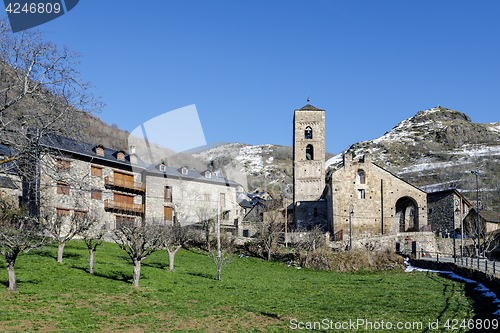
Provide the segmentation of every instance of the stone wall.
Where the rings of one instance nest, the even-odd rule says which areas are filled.
[[[460,235],[461,221],[465,219],[471,208],[469,203],[464,201],[460,195],[454,190],[450,190],[433,193],[428,193],[428,219],[433,231],[438,235],[445,236],[452,236],[455,230]]]
[[[51,209],[68,210],[69,216],[76,211],[90,212],[99,218],[101,222],[108,229],[113,229],[116,225],[116,215],[127,216],[136,220],[140,214],[132,212],[122,211],[118,212],[105,209],[105,202],[113,203],[115,193],[133,196],[134,205],[143,205],[143,197],[141,194],[133,193],[124,189],[106,185],[105,182],[106,177],[114,178],[114,171],[127,173],[133,175],[134,181],[140,182],[142,176],[138,173],[134,173],[129,170],[125,170],[106,164],[99,164],[76,158],[64,157],[65,161],[69,162],[69,170],[57,169],[57,163],[61,156],[46,155],[41,161],[42,165],[40,179],[40,201],[42,206],[46,209]],[[58,183],[68,184],[69,190],[68,194],[64,193],[58,193]],[[101,176],[92,175],[91,170],[92,165],[101,169]],[[92,198],[92,191],[100,191],[101,197]]]

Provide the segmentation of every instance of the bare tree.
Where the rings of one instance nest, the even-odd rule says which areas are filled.
[[[470,255],[477,254],[478,242],[478,219],[477,214],[474,210],[473,214],[469,213],[467,217],[465,218],[464,223],[464,230],[466,235],[468,235],[468,239],[472,242],[473,246],[473,250]],[[480,235],[481,247],[482,251],[487,251],[490,245],[494,241],[494,237],[486,232],[486,225],[484,221],[481,221],[480,230]]]
[[[315,251],[315,250],[325,246],[326,244],[326,239],[323,230],[319,225],[314,225],[311,230],[307,231],[300,241],[297,245],[298,248],[306,252],[306,256],[305,265],[307,268],[310,253]]]
[[[40,162],[47,153],[46,147],[48,139],[52,133],[72,137],[83,133],[80,114],[85,115],[90,112],[99,110],[102,106],[101,100],[92,94],[92,85],[82,80],[78,71],[79,55],[65,47],[61,48],[45,39],[41,33],[34,30],[28,30],[18,33],[12,33],[5,19],[0,19],[0,136],[4,144],[10,147],[12,154],[11,172],[16,171],[23,182],[23,204],[28,206],[30,214],[36,217],[39,213],[40,191],[39,179],[46,165]]]
[[[155,223],[150,224],[140,223],[141,224],[124,223],[118,228],[114,230],[114,240],[129,256],[134,266],[133,273],[133,279],[132,286],[138,286],[142,261],[147,258],[156,251],[161,250],[165,242],[165,226]]]
[[[187,228],[183,228],[175,217],[174,219],[173,225],[165,227],[165,247],[168,253],[169,259],[169,271],[174,271],[174,262],[177,251],[181,249],[184,244],[189,240],[188,232]]]
[[[263,222],[260,225],[259,230],[257,234],[257,240],[264,248],[267,253],[267,259],[269,262],[272,258],[273,250],[277,248],[279,239],[282,235],[284,229],[283,226],[284,218],[278,210],[273,210],[265,213]]]
[[[58,245],[57,256],[57,262],[63,263],[63,254],[64,248],[68,241],[74,238],[78,234],[82,232],[88,226],[88,222],[82,216],[86,214],[82,212],[75,212],[70,216],[64,216],[56,214],[52,209],[45,209],[40,216],[40,219],[47,233],[54,239],[55,239]]]
[[[103,224],[101,224],[98,218],[92,214],[86,214],[78,217],[81,221],[80,224],[82,228],[80,234],[85,242],[87,247],[89,251],[89,273],[93,274],[94,255],[98,247],[102,245],[105,233],[105,229]]]
[[[43,235],[43,227],[38,220],[30,216],[24,211],[8,200],[0,199],[0,253],[5,257],[7,266],[9,284],[7,289],[11,291],[17,291],[16,277],[14,268],[17,257],[22,252],[27,252],[35,248],[41,247],[46,244],[46,239]]]
[[[209,256],[214,262],[216,266],[218,275],[218,281],[221,281],[221,273],[223,268],[233,260],[233,255],[223,250],[220,251],[211,251],[209,252]]]

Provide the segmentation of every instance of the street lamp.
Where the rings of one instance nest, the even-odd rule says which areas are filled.
[[[453,226],[454,230],[453,237],[453,250],[454,262],[456,262],[456,227],[455,218],[455,214],[453,216]],[[457,214],[461,212],[460,206],[456,208],[455,211]],[[455,204],[455,199],[454,202]]]
[[[350,205],[349,208],[349,240],[350,244],[349,246],[349,250],[352,250],[352,224],[351,217],[353,213],[354,215],[353,206],[354,205]]]
[[[477,221],[478,227],[477,226],[478,245],[478,258],[481,254],[480,235],[480,228],[479,209],[479,193],[478,180],[479,170],[475,170],[470,172],[473,174],[475,174],[476,178],[476,184],[477,200],[476,204],[477,214]]]

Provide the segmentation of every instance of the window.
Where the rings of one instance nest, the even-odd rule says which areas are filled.
[[[69,186],[67,184],[58,182],[57,185],[57,194],[69,195]]]
[[[222,211],[221,218],[223,220],[228,220],[229,218],[229,211],[224,211],[223,213]]]
[[[117,159],[120,161],[124,161],[124,158],[125,156],[123,152],[119,151],[118,153],[117,151]]]
[[[86,216],[87,212],[85,211],[80,211],[76,210],[74,211],[74,215],[75,217],[79,217],[81,218]]]
[[[100,145],[95,147],[95,151],[96,155],[100,156],[104,156],[104,147]]]
[[[311,139],[313,138],[312,133],[312,128],[308,126],[305,130],[305,139]]]
[[[358,192],[358,198],[361,199],[365,199],[365,190],[363,189],[359,189]]]
[[[309,160],[314,160],[314,150],[313,146],[309,144],[308,146],[307,144],[306,151],[306,159]]]
[[[161,165],[160,163],[159,170],[162,171],[166,171],[166,165],[162,163]]]
[[[165,186],[164,193],[164,201],[167,202],[172,202],[172,188],[169,186]]]
[[[221,210],[225,208],[225,193],[220,193],[220,208]]]
[[[207,200],[207,202],[210,201],[210,194],[204,194],[204,198],[206,202]]]
[[[172,208],[170,207],[165,206],[164,209],[164,221],[172,221]]]
[[[365,172],[361,169],[359,169],[357,175],[358,180],[358,184],[366,184],[366,176]]]
[[[66,160],[58,159],[57,162],[57,170],[64,171],[69,171],[70,169],[70,162]]]
[[[59,216],[68,216],[69,214],[69,209],[57,208],[56,209],[56,215]]]
[[[91,174],[92,176],[101,177],[102,175],[102,168],[100,167],[95,166],[91,166]]]
[[[102,190],[94,189],[92,189],[91,192],[91,199],[100,200],[102,200]]]
[[[205,177],[207,178],[211,178],[211,172],[210,171],[206,171],[205,173]]]
[[[115,229],[116,227],[117,229],[124,225],[128,225],[133,226],[135,219],[134,217],[116,215]]]
[[[182,173],[183,175],[187,175],[188,173],[188,169],[184,167],[183,169],[182,167]]]

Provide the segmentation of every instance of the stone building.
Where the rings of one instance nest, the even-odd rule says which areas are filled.
[[[241,185],[221,177],[218,173],[207,170],[201,172],[184,167],[180,168],[169,167],[163,162],[157,165],[146,164],[135,155],[134,147],[127,153],[55,135],[43,137],[43,146],[45,151],[40,160],[38,168],[37,199],[40,209],[48,209],[60,216],[91,213],[97,216],[108,230],[119,227],[121,223],[133,221],[163,222],[172,223],[175,219],[183,226],[197,223],[204,219],[212,219],[220,213],[221,223],[230,229],[234,229],[241,215],[239,206],[236,202],[236,190]]]
[[[294,221],[298,229],[306,229],[318,223],[333,234],[341,231],[345,238],[351,229],[353,236],[360,237],[411,231],[427,230],[427,200],[426,193],[371,162],[369,155],[355,160],[349,155],[344,156],[343,166],[331,174],[325,182],[325,111],[308,104],[294,112],[293,127],[293,145]]]
[[[462,226],[462,223],[472,207],[471,203],[466,199],[455,189],[449,189],[447,190],[427,193],[428,217],[429,225],[431,226],[431,230],[439,236],[452,237],[454,233],[460,234]]]
[[[308,104],[300,109],[295,110],[293,121],[293,180],[294,190],[293,194],[294,214],[294,222],[298,228],[307,228],[311,226],[313,221],[321,223],[326,226],[326,209],[325,202],[320,199],[325,187],[325,111]]]
[[[345,238],[351,229],[353,237],[363,237],[386,234],[395,234],[400,232],[423,231],[427,229],[427,196],[425,192],[410,184],[372,162],[369,155],[354,160],[351,155],[345,154],[343,166],[330,175],[324,194],[327,203],[329,228],[333,234],[341,230]]]
[[[14,160],[10,157],[14,154],[12,154],[8,146],[0,144],[0,197],[9,197],[13,199],[15,203],[18,203],[22,194],[21,190],[22,186],[21,179],[17,175],[17,164],[12,161]]]

